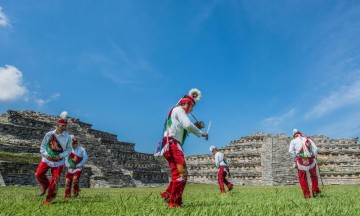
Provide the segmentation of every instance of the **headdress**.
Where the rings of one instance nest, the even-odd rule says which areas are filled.
[[[216,147],[214,146],[210,146],[209,150],[212,152],[215,148],[216,150]]]
[[[201,98],[201,93],[198,89],[194,88],[192,89],[191,89],[187,95],[185,95],[181,98],[177,104],[178,105],[184,104],[185,103],[190,105],[192,103],[195,105]],[[189,106],[188,106],[189,108],[191,107]]]
[[[67,124],[67,121],[68,117],[67,119],[68,112],[64,111],[60,114],[60,117],[57,121],[58,124]]]
[[[78,139],[73,135],[71,135],[72,142],[73,144],[77,144],[78,143]]]
[[[300,134],[298,135],[302,136],[302,133],[296,129],[293,129],[293,137],[295,137],[295,135]]]

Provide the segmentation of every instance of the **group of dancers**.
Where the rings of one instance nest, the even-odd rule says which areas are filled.
[[[42,158],[35,175],[41,187],[39,194],[41,197],[48,191],[44,204],[51,204],[56,196],[59,185],[60,176],[65,164],[67,168],[64,198],[70,198],[73,184],[73,197],[78,196],[80,190],[79,185],[79,181],[83,165],[87,162],[88,158],[86,150],[78,143],[78,139],[73,135],[71,136],[66,132],[67,122],[67,112],[63,112],[58,120],[56,129],[48,132],[45,136],[41,144],[40,150]],[[168,208],[174,208],[181,207],[183,203],[182,196],[187,180],[187,168],[182,147],[189,133],[191,133],[198,137],[204,137],[207,141],[209,134],[201,130],[205,125],[201,122],[197,122],[193,123],[188,116],[192,111],[194,107],[201,97],[201,92],[197,89],[191,89],[188,94],[184,95],[169,112],[164,125],[164,131],[161,146],[157,155],[162,155],[168,162],[171,174],[171,179],[165,191],[160,194],[167,204]],[[305,198],[317,197],[321,192],[318,187],[318,179],[316,170],[317,166],[316,160],[317,154],[317,147],[312,139],[303,135],[300,131],[293,129],[293,139],[290,144],[289,152],[293,159],[294,165],[298,172],[299,182]],[[229,167],[223,153],[213,146],[208,149],[214,154],[215,160],[215,164],[218,168],[218,182],[220,189],[220,193],[226,193],[224,183],[230,192],[234,186],[226,178],[229,173]],[[312,189],[310,193],[306,176],[309,171],[312,184]],[[52,176],[50,180],[47,178],[46,173],[50,168]]]

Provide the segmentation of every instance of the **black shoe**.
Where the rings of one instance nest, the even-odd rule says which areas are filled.
[[[79,193],[75,193],[74,192],[73,197],[78,197],[79,195]]]
[[[322,192],[313,192],[313,196],[314,198],[320,196],[320,193]]]
[[[46,191],[46,189],[42,189],[38,194],[38,196],[42,196],[45,195]]]

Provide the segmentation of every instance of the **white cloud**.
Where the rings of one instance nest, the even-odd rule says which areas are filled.
[[[335,91],[332,92],[321,100],[316,106],[307,113],[305,117],[308,119],[311,118],[319,118],[325,115],[343,107],[354,104],[360,103],[360,79],[353,82],[353,83],[349,85],[345,85],[341,87]]]
[[[42,98],[35,99],[35,103],[39,106],[41,107],[50,102],[55,100],[62,95],[59,93],[55,93],[53,94],[47,99],[40,99]]]
[[[0,101],[6,101],[16,99],[21,97],[25,95],[27,91],[27,88],[23,85],[22,80],[22,72],[17,69],[16,67],[9,65],[5,65],[5,67],[0,67]]]
[[[359,136],[360,132],[360,112],[356,113],[352,113],[347,116],[342,117],[344,118],[338,118],[341,119],[322,126],[317,129],[317,133],[320,134],[325,134],[328,136],[335,138],[353,138]]]
[[[108,79],[114,83],[122,85],[127,84],[132,84],[138,86],[148,82],[150,80],[158,79],[160,76],[157,71],[152,69],[150,62],[143,57],[138,55],[134,56],[128,54],[120,47],[113,43],[112,42],[112,47],[107,54],[97,53],[85,53],[83,57],[77,67],[78,70],[85,71],[91,70],[100,72],[102,76]]]
[[[277,132],[281,131],[281,129],[282,125],[294,116],[295,112],[295,108],[292,108],[286,113],[280,116],[275,116],[267,118],[262,121],[262,125],[267,129],[265,130],[270,130],[267,132]]]
[[[10,25],[9,23],[9,19],[7,17],[2,11],[2,7],[0,7],[0,27],[2,26],[6,26]]]

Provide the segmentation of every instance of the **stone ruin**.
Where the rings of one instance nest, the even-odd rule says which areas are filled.
[[[69,133],[77,135],[81,144],[87,149],[90,159],[85,166],[80,183],[82,187],[127,187],[164,185],[168,182],[169,170],[167,163],[163,157],[156,158],[151,154],[139,153],[134,150],[134,144],[118,141],[116,135],[93,129],[91,125],[74,118],[70,118],[68,126]],[[270,134],[257,133],[232,141],[226,146],[220,149],[225,154],[230,165],[231,181],[238,185],[289,185],[298,184],[296,170],[291,168],[292,164],[288,151],[291,138],[283,134],[272,135]],[[31,111],[14,111],[10,110],[0,116],[0,152],[20,153],[40,158],[39,150],[41,141],[45,133],[55,128],[57,117]],[[312,136],[318,147],[319,153],[317,161],[320,166],[322,184],[360,184],[360,146],[357,138],[351,139],[331,139],[325,136]],[[24,162],[4,161],[0,160],[0,185],[38,185],[34,176],[38,162]],[[214,158],[212,154],[186,156],[189,175],[188,183],[200,183],[217,184],[217,169],[214,163]],[[61,182],[65,182],[63,178]]]
[[[80,183],[82,187],[121,187],[154,186],[161,185],[168,182],[168,176],[166,172],[162,171],[158,161],[153,155],[138,152],[134,150],[134,144],[125,142],[118,141],[116,135],[93,129],[91,124],[82,122],[78,119],[70,117],[68,125],[68,132],[79,137],[80,144],[86,148],[90,158],[84,168]],[[51,116],[36,112],[30,111],[18,111],[8,110],[7,113],[0,115],[0,152],[20,153],[28,155],[30,157],[39,157],[38,163],[11,161],[0,161],[0,185],[38,185],[34,175],[40,158],[40,144],[46,132],[55,129],[56,121],[59,116]],[[64,184],[64,176],[65,168],[60,181]]]
[[[296,170],[292,168],[292,161],[288,152],[290,142],[292,138],[288,137],[284,134],[273,135],[260,133],[256,133],[250,136],[243,137],[237,140],[229,142],[230,144],[220,149],[225,155],[230,165],[231,181],[238,185],[292,185],[298,183],[297,174]],[[318,156],[317,161],[319,165],[321,177],[320,184],[360,184],[360,146],[358,143],[358,138],[350,139],[329,139],[328,136],[312,136],[318,148]],[[217,183],[217,169],[215,166],[214,157],[211,153],[204,155],[196,155],[186,157],[187,164],[189,172],[189,183],[207,183],[212,184]]]

